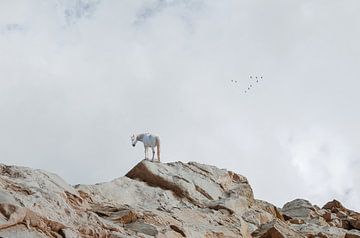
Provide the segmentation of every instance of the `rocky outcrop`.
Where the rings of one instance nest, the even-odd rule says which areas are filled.
[[[281,209],[265,201],[255,199],[250,184],[245,177],[230,171],[194,162],[155,163],[143,160],[125,175],[112,181],[90,185],[81,185],[71,186],[56,175],[45,171],[15,166],[0,165],[0,237],[27,237],[32,238],[55,237],[95,237],[99,238],[122,237],[155,237],[159,238],[192,237],[241,237],[248,238],[323,237],[356,238],[360,237],[360,218],[359,213],[346,209],[340,202],[334,200],[320,208],[303,199],[297,199],[286,204]]]
[[[289,237],[296,238],[304,238],[306,237],[299,232],[298,232],[286,223],[279,220],[274,220],[270,222],[265,224],[264,224],[258,229],[254,232],[252,234],[253,238],[285,238]]]
[[[309,201],[301,199],[297,199],[290,202],[286,203],[282,209],[285,219],[291,224],[289,225],[299,232],[305,234],[309,237],[332,237],[336,238],[355,237],[360,234],[360,229],[356,225],[360,220],[359,213],[353,211],[345,208],[339,201],[334,200],[327,203],[321,208],[311,204]]]
[[[144,182],[150,186],[157,187],[171,191],[173,195],[198,207],[218,210],[223,209],[233,214],[237,210],[241,213],[244,209],[249,207],[254,202],[254,198],[252,190],[246,178],[242,176],[229,171],[219,169],[212,166],[207,166],[193,162],[186,164],[179,162],[164,164],[159,164],[148,161],[144,161],[137,165],[130,171],[126,175],[126,177]],[[235,197],[241,199],[231,199]]]

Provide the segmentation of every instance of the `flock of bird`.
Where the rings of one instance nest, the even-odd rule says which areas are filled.
[[[260,83],[262,81],[263,77],[264,76],[249,76],[250,82],[247,88],[247,89],[244,90],[244,93],[246,93],[251,90],[254,86],[256,84]],[[239,82],[236,80],[231,80],[231,82],[236,84]]]

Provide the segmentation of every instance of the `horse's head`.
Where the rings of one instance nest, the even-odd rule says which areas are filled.
[[[136,136],[134,133],[131,137],[132,146],[135,147],[135,146],[137,142]]]

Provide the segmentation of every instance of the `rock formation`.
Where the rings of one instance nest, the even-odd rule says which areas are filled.
[[[305,237],[334,238],[360,238],[360,213],[347,209],[339,202],[335,200],[326,204],[321,208],[303,199],[296,199],[279,208],[267,202],[255,199],[250,185],[245,177],[230,171],[194,162],[154,163],[143,160],[124,176],[111,181],[92,185],[81,185],[71,186],[58,176],[45,171],[15,166],[0,165],[0,237],[15,238],[36,238],[55,237],[78,238],[82,237],[111,238],[143,237],[170,238],[192,237],[199,238],[241,237],[246,238],[283,238],[288,237],[301,238]]]

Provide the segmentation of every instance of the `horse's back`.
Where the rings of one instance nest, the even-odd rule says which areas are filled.
[[[151,146],[155,146],[156,144],[157,138],[159,138],[155,135],[149,134],[145,134],[143,140],[143,142],[147,145]]]

